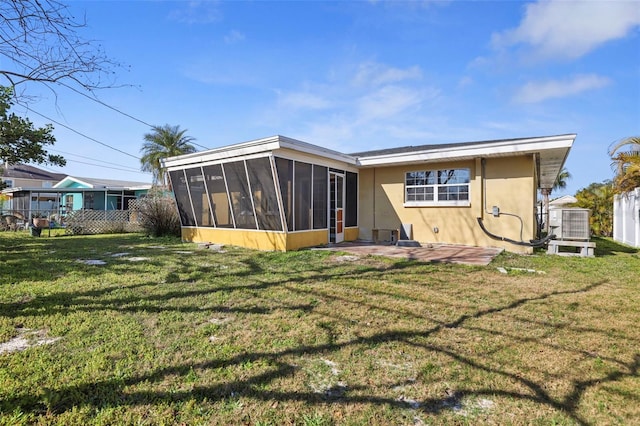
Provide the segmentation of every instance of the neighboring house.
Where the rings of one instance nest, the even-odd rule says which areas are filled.
[[[550,208],[554,208],[569,207],[575,204],[578,200],[574,197],[570,195],[565,195],[554,199],[549,202]]]
[[[7,188],[16,187],[50,188],[58,182],[62,180],[66,175],[47,171],[30,165],[18,164],[11,164],[5,163],[0,166],[0,178]]]
[[[27,187],[15,187],[6,189],[1,192],[10,197],[9,206],[5,206],[5,211],[26,218],[36,215],[49,216],[55,215],[62,219],[67,215],[78,210],[98,210],[102,211],[119,210],[128,210],[128,201],[145,195],[152,186],[148,183],[88,178],[78,178],[70,176],[65,176],[51,188]]]
[[[129,200],[136,199],[146,194],[151,187],[151,184],[136,182],[88,178],[79,178],[68,176],[54,186],[61,194],[61,206],[65,215],[72,211],[81,209],[90,210],[127,210]]]
[[[289,250],[350,240],[375,240],[384,231],[404,230],[405,237],[423,243],[447,243],[477,246],[499,246],[515,252],[533,252],[527,242],[537,238],[536,207],[537,189],[551,188],[564,164],[576,134],[556,136],[404,147],[350,154],[346,154],[281,136],[276,136],[200,152],[164,159],[161,164],[168,170],[181,218],[183,240],[198,242],[214,242],[270,250]]]
[[[640,186],[634,190],[623,194],[615,194],[614,199],[613,212],[614,216],[613,227],[613,236],[614,240],[631,246],[640,248]]]
[[[549,201],[549,209],[555,209],[559,208],[570,207],[577,203],[577,199],[570,195],[565,195],[554,199]],[[541,229],[546,221],[546,215],[544,211],[543,201],[539,198],[537,205],[537,215]]]

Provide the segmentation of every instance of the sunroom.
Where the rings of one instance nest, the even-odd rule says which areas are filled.
[[[354,157],[281,136],[267,138],[192,154],[188,154],[163,160],[163,166],[167,169],[180,215],[183,239],[187,241],[229,244],[265,250],[286,250],[358,239],[358,172]]]

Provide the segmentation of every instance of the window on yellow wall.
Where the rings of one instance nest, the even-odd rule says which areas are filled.
[[[469,205],[470,168],[461,168],[459,169],[448,169],[416,171],[410,171],[405,174],[405,206],[450,206]]]

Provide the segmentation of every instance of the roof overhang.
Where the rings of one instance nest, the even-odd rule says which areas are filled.
[[[0,192],[4,194],[12,194],[22,192],[40,193],[57,194],[82,193],[89,192],[99,192],[122,191],[126,191],[147,190],[151,189],[151,185],[144,187],[115,187],[93,188],[52,188],[30,187],[18,187],[6,188]]]
[[[222,162],[254,155],[286,149],[338,161],[360,168],[366,168],[431,163],[449,161],[461,161],[482,158],[508,157],[522,155],[535,155],[540,188],[552,188],[555,181],[564,164],[577,134],[562,135],[492,141],[473,142],[441,146],[434,145],[390,153],[366,155],[349,155],[304,142],[279,135],[199,152],[161,159],[161,166],[171,171],[205,163]]]
[[[472,142],[453,147],[449,146],[404,152],[370,156],[362,156],[357,158],[358,166],[364,168],[397,165],[407,165],[434,162],[471,160],[477,158],[509,157],[519,155],[536,155],[539,178],[539,187],[544,188],[551,188],[564,164],[577,134],[564,135],[484,142]]]
[[[356,162],[355,157],[315,145],[278,135],[270,137],[217,148],[205,151],[177,156],[161,159],[161,166],[170,170],[184,168],[185,166],[221,161],[228,161],[234,159],[267,152],[276,152],[282,149],[289,149],[300,152],[349,164],[355,166]]]

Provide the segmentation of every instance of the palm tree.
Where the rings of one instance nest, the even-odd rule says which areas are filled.
[[[566,188],[567,184],[567,181],[572,177],[570,173],[566,168],[562,168],[556,179],[553,186],[552,191],[558,189],[562,189]]]
[[[630,191],[640,186],[640,137],[635,136],[623,139],[612,146],[609,151],[609,154],[613,160],[612,165],[616,171],[616,175],[613,182],[614,191],[617,193],[622,193]],[[627,147],[627,151],[622,149]]]
[[[165,173],[161,166],[160,161],[163,158],[189,153],[193,153],[197,149],[190,143],[196,139],[185,134],[187,130],[180,130],[179,126],[171,126],[167,124],[163,126],[153,126],[151,132],[144,135],[144,143],[141,149],[142,154],[141,163],[141,170],[152,173],[154,184],[167,185]]]
[[[566,168],[562,168],[557,177],[552,188],[545,188],[541,189],[541,191],[543,198],[544,214],[547,220],[544,220],[544,224],[545,232],[549,232],[549,225],[548,221],[549,215],[549,197],[553,190],[566,188],[567,182],[571,177],[570,172]]]

